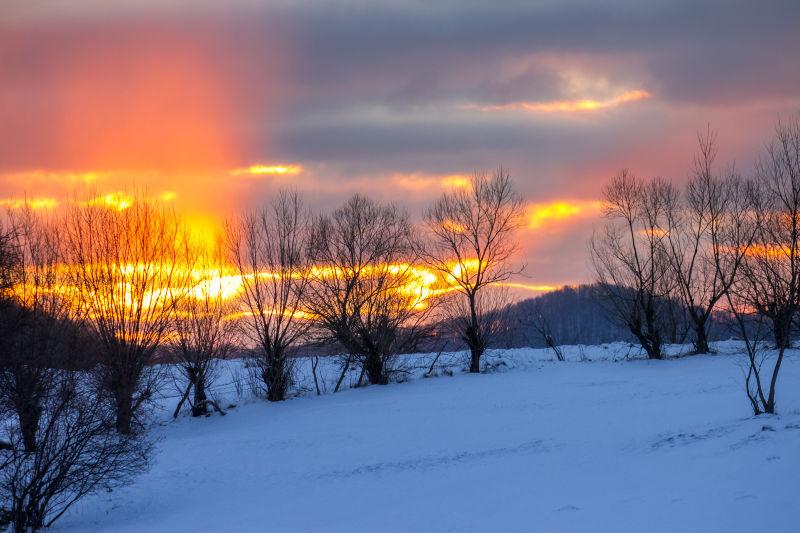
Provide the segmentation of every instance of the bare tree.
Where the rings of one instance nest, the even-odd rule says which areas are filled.
[[[750,365],[748,376],[748,396],[756,414],[761,412],[774,413],[776,404],[775,395],[778,377],[786,349],[791,345],[791,327],[800,306],[800,118],[794,117],[789,123],[778,123],[774,139],[767,147],[766,154],[758,163],[756,169],[757,190],[754,186],[751,193],[751,211],[757,219],[752,243],[746,246],[741,267],[741,274],[736,280],[730,292],[730,306],[743,325],[742,315],[754,311],[770,321],[777,352],[768,381],[762,379],[763,360],[756,360],[757,345],[748,350]],[[743,248],[742,243],[733,243],[737,247]]]
[[[731,183],[735,203],[723,219],[721,252],[716,258],[719,272],[727,287],[725,292],[726,312],[732,317],[735,329],[744,343],[745,351],[748,358],[745,374],[745,390],[755,415],[763,413],[763,406],[766,402],[760,371],[768,357],[764,342],[768,319],[763,315],[757,312],[749,301],[750,291],[745,262],[757,249],[755,242],[760,231],[763,217],[761,192],[757,182],[737,180]]]
[[[15,228],[6,226],[0,226],[0,420],[5,420],[13,417],[16,403],[14,399],[15,379],[12,371],[17,359],[12,355],[11,350],[13,343],[9,342],[11,333],[16,331],[19,321],[18,310],[13,291],[19,280],[20,268],[20,262],[19,251],[15,241]],[[12,449],[10,443],[0,439],[0,450]],[[2,507],[0,507],[0,527],[3,526]],[[7,465],[0,461],[0,471]],[[30,440],[28,436],[26,445],[30,446]],[[30,433],[29,428],[25,433]]]
[[[83,337],[79,324],[72,320],[69,290],[60,285],[58,276],[60,263],[58,231],[56,227],[36,217],[30,207],[8,212],[9,231],[3,244],[14,259],[13,264],[6,263],[14,272],[4,274],[5,279],[13,279],[13,283],[2,290],[0,309],[0,413],[5,410],[12,413],[17,418],[26,451],[33,451],[36,444],[36,433],[52,379],[57,371],[55,367],[75,366],[78,362],[67,360],[66,353],[75,353],[74,347]]]
[[[291,351],[303,337],[310,326],[303,304],[308,285],[309,273],[308,244],[308,212],[297,192],[284,192],[279,193],[269,206],[246,215],[228,224],[227,233],[234,266],[243,281],[241,297],[247,315],[244,320],[244,332],[256,346],[253,359],[260,381],[266,389],[268,401],[280,401],[285,399],[292,384],[294,360]]]
[[[98,394],[84,373],[55,369],[44,395],[39,398],[41,408],[36,430],[35,446],[30,450],[20,425],[9,423],[0,430],[9,443],[7,448],[0,450],[0,508],[16,533],[35,531],[50,526],[76,502],[88,494],[117,487],[129,483],[132,478],[147,467],[151,444],[143,435],[129,436],[115,432],[115,414],[109,401]]]
[[[7,521],[16,532],[34,531],[50,525],[76,501],[88,493],[118,485],[145,467],[150,444],[142,438],[132,439],[115,434],[110,404],[93,386],[86,371],[92,363],[95,351],[79,306],[75,307],[75,295],[70,285],[62,284],[59,228],[26,208],[8,214],[10,233],[5,234],[0,246],[4,284],[0,298],[0,416],[4,423],[0,430],[0,522]]]
[[[116,426],[119,433],[130,434],[140,419],[141,411],[154,394],[157,376],[152,365],[156,351],[166,338],[172,324],[175,307],[191,285],[191,268],[186,259],[186,237],[175,214],[164,208],[157,202],[139,193],[130,205],[120,209],[89,202],[75,203],[67,212],[64,222],[64,239],[69,280],[77,289],[78,304],[90,318],[89,322],[100,345],[99,379],[114,401],[116,413]]]
[[[230,300],[231,275],[226,271],[225,257],[220,247],[210,249],[198,246],[192,251],[199,257],[191,262],[198,273],[198,280],[187,297],[182,299],[176,309],[174,327],[168,344],[173,355],[178,361],[178,367],[186,383],[183,394],[174,412],[176,418],[183,404],[189,400],[192,417],[208,415],[208,406],[213,407],[219,414],[226,414],[216,402],[207,394],[216,376],[218,361],[228,356],[235,344],[235,316],[236,307]],[[193,399],[189,399],[193,390]]]
[[[776,348],[785,349],[791,345],[791,324],[800,304],[800,120],[796,117],[787,124],[778,123],[774,140],[768,145],[765,156],[759,160],[756,169],[756,177],[762,193],[760,208],[763,215],[753,248],[745,261],[746,277],[752,284],[752,304],[761,313],[768,317],[772,323]]]
[[[667,205],[667,235],[666,244],[676,284],[676,292],[682,304],[694,333],[695,353],[709,353],[708,328],[715,308],[728,289],[728,284],[735,278],[742,260],[742,254],[727,255],[732,261],[727,265],[724,274],[719,268],[723,246],[721,233],[730,210],[739,208],[741,203],[736,200],[740,186],[732,170],[723,178],[714,172],[714,164],[717,154],[716,133],[708,129],[704,134],[698,134],[699,150],[694,160],[693,171],[686,189],[685,199]],[[669,200],[678,200],[673,196]]]
[[[468,187],[445,193],[425,214],[425,222],[430,234],[430,241],[421,247],[421,254],[426,264],[439,273],[461,298],[463,304],[457,307],[463,327],[460,334],[470,351],[470,372],[479,373],[482,356],[488,344],[491,330],[487,326],[488,310],[494,307],[488,301],[497,299],[483,296],[485,290],[506,281],[523,269],[510,266],[519,249],[514,233],[521,227],[524,206],[521,199],[515,190],[509,174],[501,167],[493,176],[475,173]]]
[[[425,300],[427,294],[426,273],[414,266],[415,253],[411,241],[411,227],[407,215],[392,205],[382,205],[356,194],[346,204],[329,215],[319,217],[315,223],[312,239],[312,256],[316,264],[312,270],[307,302],[308,309],[324,338],[341,346],[347,351],[337,389],[350,366],[358,363],[370,384],[385,384],[389,381],[393,356],[415,349],[419,341],[426,336],[431,324],[426,319],[429,314],[431,302]]]
[[[605,296],[612,315],[620,324],[624,324],[639,341],[650,359],[662,359],[665,327],[672,303],[670,298],[674,285],[666,244],[668,229],[668,212],[678,193],[671,184],[658,178],[643,182],[626,170],[622,170],[604,190],[604,215],[607,221],[602,233],[593,235],[590,250],[598,286]]]

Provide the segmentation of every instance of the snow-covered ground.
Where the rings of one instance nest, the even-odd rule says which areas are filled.
[[[350,390],[317,397],[311,394],[278,404],[244,400],[225,417],[165,421],[154,429],[161,439],[153,469],[127,488],[85,499],[57,524],[63,532],[383,531],[681,531],[800,531],[800,352],[790,352],[782,372],[778,397],[780,415],[751,417],[743,388],[742,360],[731,343],[723,343],[720,355],[685,357],[662,361],[630,360],[637,353],[626,345],[567,349],[568,362],[555,362],[546,350],[517,350],[493,353],[494,372],[481,375],[463,374],[458,353],[443,355],[439,362],[456,370],[452,377],[438,368],[439,377]],[[433,356],[408,357],[409,375],[420,377]],[[307,367],[301,373],[309,391]]]

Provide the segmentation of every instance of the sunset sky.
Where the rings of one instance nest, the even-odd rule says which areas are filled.
[[[527,268],[521,284],[556,285],[590,280],[586,244],[599,213],[599,190],[615,171],[626,166],[642,176],[661,175],[680,182],[687,177],[697,133],[709,123],[719,131],[720,158],[747,174],[778,118],[800,110],[800,2],[721,1],[717,3],[613,1],[605,3],[429,1],[199,1],[3,0],[0,10],[0,201],[11,208],[26,198],[43,209],[53,209],[90,187],[115,202],[117,192],[142,187],[208,227],[232,212],[261,204],[277,189],[288,186],[301,190],[316,209],[331,209],[355,191],[404,204],[416,216],[427,203],[474,171],[507,167],[528,204],[527,226],[521,236]]]

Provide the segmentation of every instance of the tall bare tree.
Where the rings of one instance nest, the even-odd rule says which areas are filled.
[[[759,252],[756,243],[763,221],[763,194],[757,181],[732,178],[727,185],[730,191],[731,205],[726,212],[721,224],[719,253],[715,257],[718,273],[725,287],[725,305],[724,310],[733,320],[735,328],[743,342],[748,360],[747,369],[745,373],[745,390],[755,415],[761,414],[766,403],[766,398],[762,384],[760,371],[768,356],[764,341],[767,319],[755,309],[750,301],[752,286],[748,277],[747,262],[751,254]]]
[[[768,381],[762,379],[763,363],[757,363],[751,354],[748,382],[752,381],[753,388],[748,387],[748,393],[756,412],[774,413],[776,404],[775,396],[778,377],[786,350],[791,344],[791,328],[800,308],[800,117],[795,116],[789,122],[777,124],[775,135],[756,167],[756,181],[759,189],[753,194],[753,211],[760,215],[755,236],[744,257],[739,278],[733,289],[741,307],[752,309],[770,321],[777,352]]]
[[[667,249],[675,279],[676,292],[684,308],[694,334],[695,353],[709,353],[709,325],[715,309],[736,276],[743,257],[741,253],[725,254],[731,261],[724,272],[719,268],[723,252],[723,232],[731,210],[741,208],[741,184],[732,169],[724,177],[716,173],[714,166],[717,153],[716,134],[709,129],[698,135],[699,148],[694,160],[692,175],[687,185],[685,197],[668,205],[667,218]]]
[[[773,141],[767,146],[766,153],[759,161],[756,168],[756,178],[762,191],[760,210],[764,214],[752,251],[745,264],[747,280],[752,282],[752,304],[761,313],[768,317],[772,323],[776,348],[785,349],[791,345],[791,324],[800,304],[800,119],[796,118],[787,123],[778,123]]]
[[[175,307],[191,285],[191,265],[187,265],[186,236],[175,214],[139,192],[130,204],[122,209],[89,202],[77,202],[69,208],[64,220],[64,239],[69,280],[77,288],[78,303],[85,313],[100,344],[99,380],[114,400],[116,415],[116,428],[121,433],[130,434],[139,420],[142,409],[154,394],[157,378],[152,365],[157,350],[166,338],[172,324]]]
[[[430,234],[430,240],[420,251],[426,264],[438,272],[461,297],[463,304],[454,308],[461,312],[458,321],[462,323],[461,336],[470,351],[470,372],[479,373],[482,356],[487,347],[490,334],[487,322],[496,299],[486,295],[488,289],[504,282],[522,270],[511,265],[519,249],[514,233],[521,227],[524,205],[508,173],[502,167],[491,176],[476,172],[467,187],[443,194],[425,213],[425,222]]]
[[[415,255],[411,240],[411,226],[406,214],[393,205],[383,205],[356,194],[346,204],[329,215],[319,217],[315,222],[312,240],[312,255],[315,261],[307,301],[308,308],[319,331],[324,332],[324,337],[341,345],[348,353],[343,365],[342,377],[353,364],[359,364],[371,384],[388,384],[391,371],[390,364],[396,354],[412,350],[427,333],[430,324],[427,320],[431,302],[424,302],[426,287],[421,278],[425,274],[414,266]]]
[[[607,222],[602,232],[593,236],[590,247],[592,261],[598,285],[604,293],[613,317],[631,331],[651,359],[662,359],[666,324],[672,303],[669,299],[675,286],[666,245],[669,225],[668,215],[670,207],[676,202],[677,191],[670,183],[658,178],[645,182],[623,169],[603,191],[605,204],[604,213]]]
[[[79,352],[74,348],[83,338],[79,318],[71,314],[71,295],[68,288],[61,285],[59,277],[60,257],[60,245],[57,227],[36,216],[29,207],[10,211],[7,217],[10,229],[5,244],[14,258],[13,273],[7,275],[14,281],[2,291],[0,309],[0,405],[13,412],[18,420],[21,434],[27,451],[33,451],[36,445],[36,438],[44,403],[58,368],[74,367],[80,363],[66,357]]]
[[[245,308],[244,332],[256,347],[254,362],[269,401],[283,401],[292,386],[294,360],[292,351],[310,327],[303,305],[308,285],[310,263],[308,255],[308,213],[298,192],[279,192],[268,207],[247,214],[228,224],[227,237],[234,265],[243,282],[241,299]]]
[[[211,247],[196,245],[191,252],[198,257],[192,261],[198,278],[189,295],[181,300],[176,309],[174,327],[168,343],[172,353],[178,362],[178,367],[186,382],[184,392],[174,412],[176,418],[183,404],[188,400],[191,406],[192,417],[207,415],[209,405],[221,414],[225,414],[221,407],[210,397],[208,391],[216,376],[218,363],[230,354],[236,343],[236,324],[234,315],[237,307],[231,300],[232,275],[226,270],[225,256],[220,246]],[[188,399],[193,391],[192,400]]]
[[[146,466],[150,443],[143,437],[130,438],[115,433],[113,411],[107,398],[95,388],[86,371],[94,362],[94,343],[88,334],[81,307],[76,307],[74,288],[63,280],[60,229],[52,220],[37,216],[28,206],[8,213],[10,232],[3,235],[0,248],[4,282],[0,297],[0,416],[3,422],[0,426],[0,522],[7,520],[15,532],[36,531],[53,523],[74,503],[87,494],[122,484]]]

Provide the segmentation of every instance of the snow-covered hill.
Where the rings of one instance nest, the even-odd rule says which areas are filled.
[[[777,416],[752,417],[744,394],[740,356],[729,354],[678,358],[666,361],[626,360],[630,348],[621,344],[587,349],[568,349],[568,362],[553,362],[545,350],[494,352],[495,372],[482,375],[452,375],[301,398],[275,404],[258,401],[243,402],[224,417],[167,421],[155,429],[161,440],[153,469],[128,488],[85,499],[58,523],[58,529],[65,532],[380,531],[762,531],[798,531],[800,520],[800,352],[790,352],[782,373]],[[408,368],[427,366],[418,356]],[[457,355],[447,356],[457,368]]]

